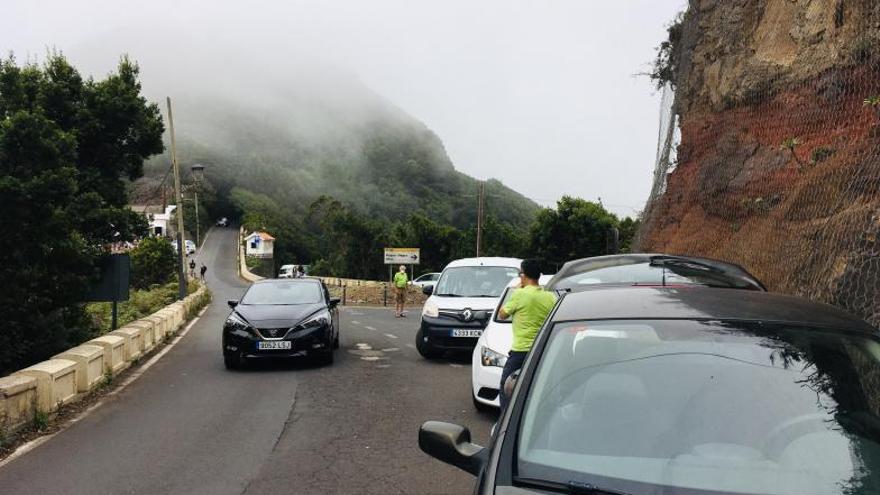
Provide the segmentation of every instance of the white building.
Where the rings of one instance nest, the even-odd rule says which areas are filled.
[[[163,209],[161,205],[131,205],[130,208],[134,211],[143,215],[147,218],[151,235],[164,236],[166,237],[171,236],[173,229],[170,229],[172,223],[171,221],[173,212],[176,208],[176,205],[168,205]]]
[[[254,232],[245,237],[245,252],[247,256],[252,256],[262,258],[273,258],[274,242],[275,238],[266,232]]]

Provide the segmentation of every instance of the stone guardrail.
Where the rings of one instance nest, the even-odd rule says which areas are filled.
[[[91,340],[57,355],[50,359],[0,378],[0,435],[11,435],[32,423],[39,413],[52,414],[62,406],[80,399],[132,365],[140,358],[183,327],[188,320],[210,301],[210,293],[204,285],[194,293],[146,317],[128,324],[103,336]]]

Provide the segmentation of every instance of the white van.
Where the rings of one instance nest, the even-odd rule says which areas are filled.
[[[282,265],[279,270],[278,278],[294,278],[294,271],[295,265],[288,264],[286,265]]]
[[[501,374],[511,347],[513,338],[512,319],[499,319],[498,312],[509,299],[513,291],[520,286],[520,281],[517,279],[510,282],[498,302],[493,316],[478,341],[472,355],[472,396],[475,407],[479,410],[487,410],[493,407],[500,407],[499,392]],[[553,275],[542,275],[539,280],[539,284],[543,286],[551,279]]]
[[[447,265],[435,285],[424,286],[423,291],[430,296],[424,305],[421,317],[421,324],[416,336],[416,346],[420,354],[427,359],[439,358],[448,350],[471,351],[489,321],[501,295],[512,279],[517,279],[522,260],[515,258],[482,257],[456,260]]]

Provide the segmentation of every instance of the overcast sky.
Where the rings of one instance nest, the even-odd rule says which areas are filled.
[[[4,0],[0,26],[0,51],[14,51],[19,58],[44,56],[47,46],[60,49],[84,71],[107,72],[118,62],[114,56],[101,65],[90,51],[130,55],[141,63],[145,84],[149,82],[152,38],[174,36],[172,44],[158,43],[171,59],[179,54],[168,46],[179,46],[183,53],[188,43],[235,47],[238,54],[216,53],[216,60],[227,63],[248,54],[280,62],[293,53],[354,72],[364,84],[428,125],[441,137],[457,169],[478,178],[495,178],[546,206],[566,194],[597,200],[619,214],[630,215],[643,207],[650,185],[657,140],[659,97],[648,78],[634,76],[647,69],[672,17],[686,6],[686,0],[432,0],[287,0],[235,2],[170,0],[131,1],[115,0]]]

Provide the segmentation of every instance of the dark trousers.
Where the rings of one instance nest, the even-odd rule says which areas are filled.
[[[522,368],[526,357],[528,353],[524,351],[510,351],[505,365],[502,372],[499,395],[499,397],[502,415],[510,398],[505,394],[505,383],[510,375]]]

